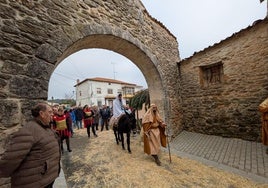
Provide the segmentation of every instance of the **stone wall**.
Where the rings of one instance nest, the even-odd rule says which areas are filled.
[[[266,19],[261,21],[257,21],[254,25],[245,29],[222,41],[195,54],[191,57],[181,61],[178,65],[180,73],[179,77],[180,87],[180,93],[182,100],[182,112],[183,116],[182,125],[185,130],[207,134],[219,135],[229,137],[235,137],[247,140],[259,141],[261,132],[260,114],[258,111],[258,106],[264,99],[268,97],[268,23]],[[217,67],[221,75],[213,78],[212,74],[217,74]],[[210,69],[216,67],[213,71]],[[207,71],[211,71],[207,75]]]
[[[173,78],[177,73],[176,64],[179,60],[178,44],[175,37],[171,34],[165,26],[150,16],[142,4],[139,0],[129,1],[110,0],[106,1],[92,0],[72,0],[68,1],[52,0],[31,1],[17,0],[19,1],[7,0],[0,0],[0,79],[0,117],[0,136],[3,138],[30,118],[29,112],[32,105],[38,101],[47,99],[48,83],[51,75],[56,67],[68,56],[82,49],[99,48],[111,50],[127,57],[135,64],[136,64],[144,75],[148,85],[151,96],[152,102],[159,104],[163,117],[167,112],[172,118],[178,115],[174,112],[169,113],[169,107],[166,101],[172,101],[171,106],[178,106],[174,89],[176,86],[176,82]],[[173,128],[178,131],[179,123],[173,118]]]

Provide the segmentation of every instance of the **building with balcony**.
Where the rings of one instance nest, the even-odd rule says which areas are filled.
[[[77,80],[77,84],[74,86],[76,91],[76,105],[79,106],[89,105],[92,106],[99,106],[99,107],[105,104],[108,106],[112,107],[112,103],[113,101],[120,92],[128,104],[129,99],[134,96],[135,93],[143,89],[143,87],[132,83],[129,83],[118,80],[106,78],[96,77],[94,78],[89,78],[82,81]]]

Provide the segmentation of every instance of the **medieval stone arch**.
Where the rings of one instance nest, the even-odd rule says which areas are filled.
[[[1,47],[0,50],[0,101],[1,105],[0,112],[1,117],[3,117],[0,121],[0,134],[5,136],[15,129],[23,124],[26,120],[30,118],[30,109],[35,102],[42,100],[47,100],[48,82],[53,71],[62,60],[68,56],[82,49],[95,48],[99,48],[111,50],[125,56],[138,66],[143,74],[147,82],[152,102],[157,103],[163,115],[170,125],[175,133],[179,131],[180,125],[178,118],[180,114],[176,88],[179,88],[177,80],[178,71],[177,64],[179,60],[178,44],[175,37],[171,34],[165,26],[150,16],[142,4],[139,0],[129,1],[116,1],[112,0],[104,1],[82,1],[78,0],[62,1],[47,0],[33,1],[19,1],[8,1],[0,2],[1,7],[0,36]]]
[[[56,65],[60,63],[64,59],[68,56],[76,52],[84,49],[97,48],[109,50],[113,51],[124,56],[130,60],[135,63],[135,64],[141,71],[143,73],[148,84],[150,83],[149,90],[153,88],[158,88],[157,90],[153,90],[149,93],[154,102],[158,102],[162,100],[164,88],[163,84],[161,80],[161,75],[156,67],[159,63],[156,57],[150,51],[150,50],[139,41],[135,40],[134,38],[124,31],[116,30],[118,31],[114,33],[110,32],[106,32],[106,34],[91,34],[88,36],[83,38],[76,42],[65,51],[59,59],[56,64]]]

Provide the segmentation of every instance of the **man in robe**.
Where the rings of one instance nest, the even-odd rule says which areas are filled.
[[[160,116],[157,106],[153,103],[145,114],[142,120],[143,134],[144,148],[144,152],[149,155],[150,155],[154,158],[157,165],[160,167],[161,163],[158,156],[160,152],[161,146],[166,147],[167,145],[167,138],[165,132],[166,125]]]
[[[262,114],[262,132],[261,130],[262,138],[262,143],[266,146],[268,146],[268,99],[267,97],[259,106],[259,110]],[[268,154],[268,147],[266,149],[266,154]]]
[[[124,113],[125,115],[125,108],[126,104],[125,100],[122,99],[122,94],[120,93],[113,102],[113,116],[111,117],[110,124],[111,127],[116,126],[117,126],[117,123],[120,118]]]

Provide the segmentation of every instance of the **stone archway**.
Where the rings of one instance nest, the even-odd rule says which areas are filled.
[[[126,57],[136,64],[143,74],[147,82],[152,102],[157,103],[163,115],[170,125],[175,133],[180,130],[180,123],[177,117],[181,115],[179,108],[179,101],[177,95],[178,81],[177,83],[178,75],[177,63],[179,59],[178,44],[175,37],[159,22],[150,16],[142,4],[139,0],[131,1],[115,1],[109,0],[104,2],[71,0],[66,2],[46,0],[36,2],[20,1],[7,1],[0,3],[2,12],[1,17],[0,29],[1,37],[0,70],[1,74],[0,79],[0,101],[1,103],[0,114],[3,118],[0,121],[1,130],[0,135],[5,135],[24,123],[30,117],[29,110],[33,104],[38,101],[47,99],[48,83],[52,72],[61,61],[68,56],[82,49],[95,48],[99,48],[111,50],[120,54]]]
[[[163,90],[164,92],[164,87],[162,84],[161,77],[155,65],[159,63],[158,62],[149,51],[147,52],[141,50],[141,48],[146,48],[139,44],[134,44],[129,42],[129,40],[124,39],[123,36],[119,37],[114,35],[110,35],[104,34],[106,35],[97,34],[99,35],[91,35],[82,39],[78,41],[68,48],[65,52],[60,58],[57,64],[59,63],[69,55],[83,49],[97,48],[109,50],[113,51],[124,56],[133,62],[141,71],[144,75],[149,87],[147,87],[153,91],[149,93],[151,97],[154,102],[159,103],[162,99],[164,95]],[[152,60],[155,61],[156,62],[152,62]],[[157,88],[159,89],[152,89]]]

